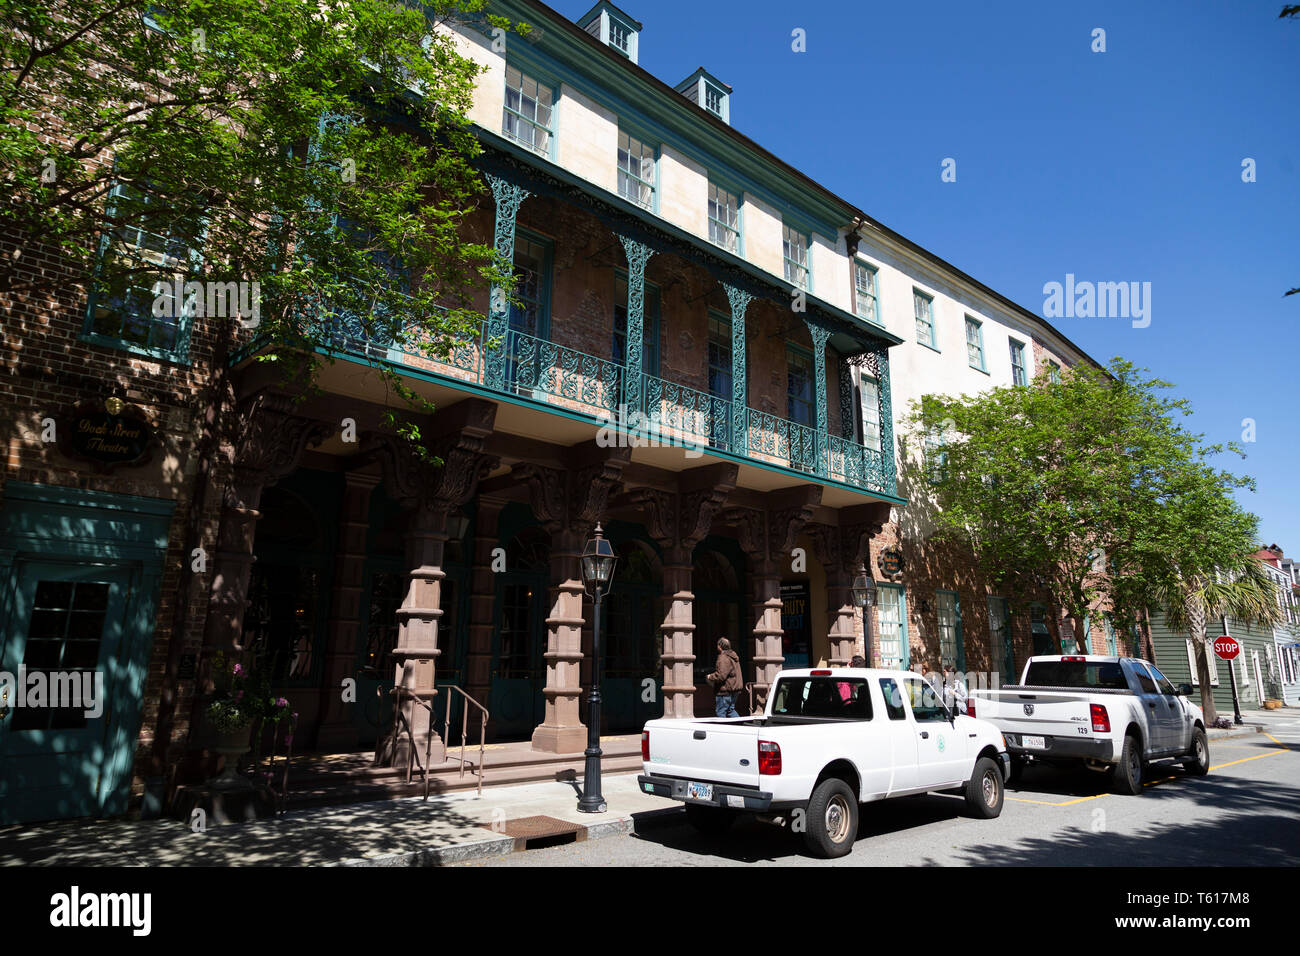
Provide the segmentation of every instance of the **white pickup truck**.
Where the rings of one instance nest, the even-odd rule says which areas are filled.
[[[1001,735],[991,724],[946,709],[930,684],[916,673],[890,670],[838,668],[783,670],[776,677],[763,714],[749,717],[688,720],[662,719],[646,723],[642,738],[643,775],[637,778],[643,792],[684,801],[689,821],[704,832],[722,831],[743,811],[801,822],[807,847],[818,856],[837,857],[850,853],[857,833],[859,804],[909,794],[961,789],[971,813],[988,819],[1000,814],[1010,764]]]
[[[1031,657],[1027,662],[1020,683],[995,690],[975,690],[969,694],[967,713],[994,723],[1004,734],[1015,777],[1029,761],[1060,764],[1081,763],[1095,770],[1112,773],[1113,789],[1128,795],[1142,794],[1144,769],[1150,760],[1180,759],[1194,775],[1209,773],[1209,751],[1202,709],[1188,700],[1152,665],[1140,659],[1083,655]]]

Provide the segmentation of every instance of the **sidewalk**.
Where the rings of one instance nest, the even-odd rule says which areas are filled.
[[[1300,720],[1300,708],[1292,707],[1284,707],[1270,711],[1259,709],[1253,710],[1241,709],[1243,724],[1229,728],[1208,728],[1207,737],[1211,741],[1258,734],[1267,732],[1270,725],[1279,721]],[[1218,716],[1232,720],[1234,716],[1230,707],[1226,712],[1221,709]]]
[[[279,818],[213,827],[198,833],[179,821],[79,820],[0,828],[0,865],[125,866],[312,866],[437,865],[508,853],[531,846],[633,831],[638,818],[677,811],[677,802],[640,793],[634,773],[604,776],[602,790],[609,807],[603,814],[586,814],[576,811],[578,793],[574,783],[550,782],[487,789],[480,798],[472,792],[356,804],[289,812]]]

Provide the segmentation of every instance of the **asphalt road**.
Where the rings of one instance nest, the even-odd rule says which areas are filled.
[[[1211,866],[1215,865],[1294,866],[1300,863],[1300,719],[1290,718],[1271,723],[1270,733],[1211,742],[1211,774],[1198,779],[1171,765],[1152,765],[1144,794],[1132,797],[1109,794],[1106,777],[1086,770],[1032,769],[1008,792],[1001,817],[988,821],[968,818],[961,798],[938,794],[903,798],[862,806],[858,840],[851,855],[831,862],[806,855],[801,837],[784,828],[744,818],[723,837],[700,836],[679,811],[638,823],[637,832],[465,863],[469,866],[801,866],[1034,866]]]

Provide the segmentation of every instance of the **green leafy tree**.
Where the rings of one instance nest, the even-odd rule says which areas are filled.
[[[1157,584],[1170,582],[1179,558],[1196,549],[1196,568],[1229,563],[1254,536],[1254,519],[1233,505],[1230,492],[1252,483],[1206,463],[1234,446],[1205,445],[1178,422],[1191,412],[1185,401],[1162,394],[1169,386],[1117,358],[1104,370],[1079,366],[1053,383],[1043,376],[1028,386],[1009,386],[969,396],[925,396],[905,419],[905,431],[917,440],[930,435],[928,460],[904,455],[909,499],[927,509],[937,538],[957,542],[975,554],[983,571],[1002,589],[1022,599],[1044,594],[1063,610],[1076,635],[1085,619],[1109,611],[1120,628],[1136,623],[1157,594]]]
[[[471,306],[475,289],[504,276],[490,246],[465,239],[464,222],[485,191],[472,164],[480,149],[466,118],[479,66],[459,51],[449,33],[435,28],[451,18],[476,17],[487,32],[512,28],[508,21],[480,14],[485,0],[404,3],[394,0],[185,0],[0,0],[0,57],[5,75],[0,93],[0,163],[6,171],[0,205],[0,295],[48,292],[49,274],[22,268],[40,250],[56,250],[66,268],[102,301],[120,308],[148,308],[174,275],[215,282],[259,283],[257,316],[203,316],[218,349],[256,334],[263,347],[261,360],[281,363],[287,378],[309,388],[319,367],[321,349],[337,343],[340,326],[354,339],[388,343],[407,352],[444,352],[450,337],[475,332],[482,317]],[[376,372],[425,411],[396,374]]]
[[[1271,627],[1283,621],[1283,612],[1279,603],[1279,589],[1258,560],[1247,555],[1239,555],[1235,560],[1214,569],[1181,568],[1156,590],[1155,601],[1164,610],[1165,620],[1172,629],[1188,632],[1193,643],[1204,715],[1208,723],[1213,723],[1217,716],[1209,672],[1207,632],[1211,619],[1228,617],[1263,627]]]

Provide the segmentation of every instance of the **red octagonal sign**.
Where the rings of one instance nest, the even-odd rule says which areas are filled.
[[[1241,644],[1234,638],[1227,635],[1216,638],[1213,644],[1213,648],[1216,655],[1220,660],[1233,660],[1241,653]]]

